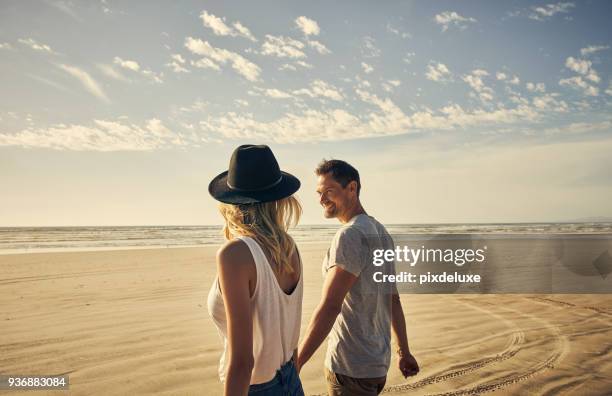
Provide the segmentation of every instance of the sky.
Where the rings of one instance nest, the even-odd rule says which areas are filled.
[[[612,28],[609,23],[612,3],[606,0],[573,2],[407,1],[370,2],[222,1],[4,1],[0,8],[0,226],[137,225],[200,225],[221,223],[216,202],[207,194],[208,181],[227,168],[232,150],[242,144],[270,144],[282,168],[300,178],[304,224],[327,224],[317,200],[314,167],[323,158],[345,159],[361,172],[362,201],[368,213],[386,223],[460,223],[565,221],[598,216],[612,217]]]

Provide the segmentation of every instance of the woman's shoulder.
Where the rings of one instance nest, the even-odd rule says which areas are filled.
[[[217,263],[222,266],[240,267],[254,265],[253,257],[247,243],[240,239],[232,239],[219,248],[216,255]]]

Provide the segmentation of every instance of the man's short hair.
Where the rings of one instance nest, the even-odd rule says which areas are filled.
[[[329,174],[331,174],[332,178],[344,188],[352,181],[356,181],[357,185],[357,196],[359,196],[361,186],[359,172],[352,166],[345,161],[333,159],[329,160],[323,159],[318,165],[315,170],[315,174],[319,176]]]

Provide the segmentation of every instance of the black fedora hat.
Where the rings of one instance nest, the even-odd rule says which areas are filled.
[[[218,201],[231,204],[248,204],[275,201],[290,196],[300,188],[300,181],[292,175],[280,170],[278,163],[271,150],[267,145],[242,145],[234,150],[230,159],[229,170],[218,175],[209,183],[209,193]]]

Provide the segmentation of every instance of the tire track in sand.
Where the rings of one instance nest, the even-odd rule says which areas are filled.
[[[453,378],[468,374],[491,364],[497,363],[511,358],[517,354],[521,349],[525,341],[525,333],[513,322],[503,316],[464,301],[459,300],[465,305],[472,309],[479,311],[494,317],[500,321],[505,323],[507,327],[513,329],[511,335],[508,345],[500,352],[492,356],[489,356],[459,365],[455,368],[431,375],[414,383],[396,385],[385,387],[382,393],[414,390],[431,384],[438,383]]]
[[[563,335],[558,327],[543,319],[533,315],[524,313],[517,310],[506,307],[499,307],[503,310],[517,314],[528,319],[539,323],[545,327],[552,335],[555,347],[546,359],[532,366],[525,371],[521,373],[506,375],[492,381],[472,387],[460,389],[453,391],[434,394],[437,396],[451,396],[478,395],[483,393],[495,391],[500,389],[526,380],[548,369],[554,368],[556,364],[562,360],[569,350],[569,344],[567,338]],[[465,305],[471,303],[464,301]]]

